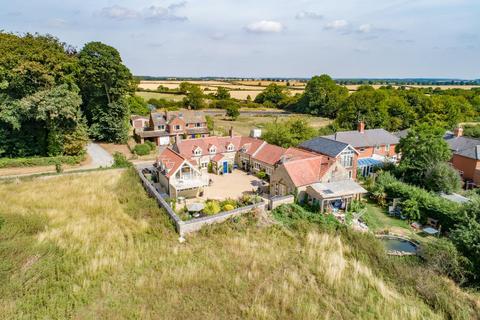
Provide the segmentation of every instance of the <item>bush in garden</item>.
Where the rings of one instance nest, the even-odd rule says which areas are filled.
[[[149,145],[147,144],[138,144],[134,147],[133,152],[136,154],[140,156],[147,155],[151,152],[151,149]]]
[[[229,204],[225,204],[223,207],[223,211],[230,211],[235,209],[235,207],[233,205]]]
[[[131,165],[131,164],[127,159],[125,155],[119,152],[115,152],[113,155],[113,159],[114,161],[112,167],[115,168],[123,168],[130,167]]]
[[[154,142],[150,141],[146,140],[148,141],[145,141],[145,145],[148,145],[151,151],[154,151],[156,148],[156,144]]]
[[[221,209],[219,202],[215,200],[208,200],[205,204],[205,206],[203,210],[203,213],[207,215],[213,215],[218,213],[222,210]]]

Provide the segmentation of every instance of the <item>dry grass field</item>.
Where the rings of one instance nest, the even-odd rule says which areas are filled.
[[[157,99],[163,99],[177,101],[181,101],[184,97],[184,95],[172,94],[165,93],[149,92],[141,91],[137,91],[135,94],[142,97],[143,98],[148,101],[148,100],[152,98]]]
[[[0,234],[0,312],[2,319],[270,319],[468,319],[475,316],[472,297],[447,282],[439,293],[437,287],[428,287],[436,297],[432,301],[449,297],[444,311],[443,304],[429,305],[415,293],[414,285],[397,283],[379,273],[378,266],[372,265],[366,252],[359,251],[358,244],[371,238],[359,235],[353,240],[306,225],[299,231],[288,230],[278,225],[263,224],[253,217],[244,217],[222,225],[208,228],[181,244],[170,222],[152,199],[147,198],[133,171],[111,170],[77,175],[53,177],[0,184],[0,216],[3,222]],[[375,264],[388,258],[383,253],[378,253]],[[440,277],[431,273],[432,280],[443,283]],[[424,286],[425,278],[419,278],[418,286]]]
[[[234,132],[237,134],[247,136],[250,134],[251,129],[256,128],[263,129],[267,123],[270,123],[274,121],[284,121],[288,117],[261,116],[240,115],[234,122],[222,116],[214,116],[215,130],[215,134],[227,134],[230,127],[233,127]],[[324,118],[318,117],[308,116],[309,124],[316,129],[323,127],[329,124],[331,120]]]
[[[275,83],[282,86],[286,86],[287,83],[282,81],[281,82],[253,80],[243,81],[237,80],[235,81],[189,81],[192,83],[198,84],[203,89],[207,88],[211,91],[215,92],[219,86],[225,87],[229,89],[232,97],[238,99],[245,100],[249,94],[253,100],[268,84]],[[162,85],[171,89],[176,89],[182,81],[140,81],[139,88],[154,90],[160,85]],[[425,88],[432,87],[434,88],[439,87],[442,89],[456,89],[454,88],[469,90],[472,88],[478,88],[479,86],[472,86],[450,85],[440,86],[418,85],[407,85],[406,88]],[[302,93],[305,87],[305,83],[291,80],[293,81],[289,81],[290,86],[289,86],[291,94]],[[346,85],[346,86],[350,92],[356,91],[360,85]],[[373,85],[374,88],[378,89],[382,85]]]

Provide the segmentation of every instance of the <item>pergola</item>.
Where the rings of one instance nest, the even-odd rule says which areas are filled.
[[[307,187],[306,192],[310,201],[319,203],[320,207],[320,212],[324,211],[326,205],[333,201],[341,200],[345,205],[345,210],[347,210],[349,205],[351,201],[360,199],[363,195],[367,193],[365,189],[357,183],[352,180],[346,180],[342,181],[333,182],[325,183],[316,183],[311,185]]]

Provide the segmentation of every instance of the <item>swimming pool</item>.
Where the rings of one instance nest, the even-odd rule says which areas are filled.
[[[405,238],[394,236],[386,235],[388,236],[382,236],[378,238],[383,242],[388,254],[393,255],[415,255],[418,249],[418,245],[411,241]]]

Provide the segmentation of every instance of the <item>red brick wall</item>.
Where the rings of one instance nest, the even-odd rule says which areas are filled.
[[[383,156],[388,156],[392,157],[396,154],[395,149],[395,145],[390,145],[390,147],[388,151],[385,150],[385,145],[381,145],[379,150],[376,150],[375,147],[356,148],[356,149],[359,153],[359,158],[367,158],[371,157],[375,154]]]
[[[463,171],[463,178],[473,180],[476,184],[480,184],[480,177],[476,176],[475,178],[476,169],[480,169],[480,161],[462,156],[460,155],[454,154],[451,161],[453,167],[460,171]],[[474,179],[477,178],[478,182]]]

